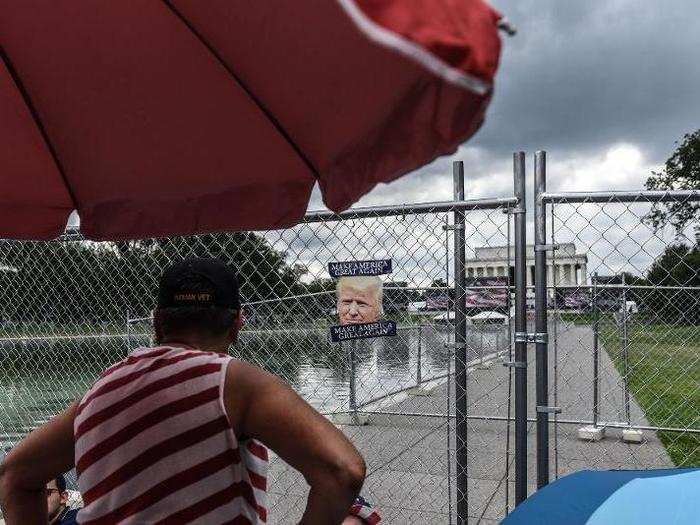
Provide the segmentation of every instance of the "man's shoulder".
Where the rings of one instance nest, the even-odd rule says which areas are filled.
[[[150,363],[156,361],[172,359],[180,359],[179,355],[185,353],[188,355],[206,355],[215,358],[223,358],[228,356],[204,350],[198,348],[173,345],[158,345],[160,346],[143,347],[139,347],[131,351],[126,357],[110,366],[102,372],[101,377],[107,376],[120,369],[130,369],[135,366],[145,366]]]
[[[230,357],[225,355],[207,351],[196,348],[165,345],[136,348],[120,361],[114,363],[102,371],[80,400],[81,412],[85,403],[93,397],[95,392],[103,388],[108,384],[118,380],[122,385],[134,378],[155,371],[159,371],[167,366],[169,370],[171,365],[179,369],[200,365],[206,362],[226,362]]]

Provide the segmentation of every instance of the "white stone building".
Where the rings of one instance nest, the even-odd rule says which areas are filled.
[[[588,281],[587,274],[587,254],[576,254],[576,247],[574,243],[560,244],[554,256],[552,251],[547,251],[547,275],[548,285],[554,285],[553,277],[557,285],[564,286],[586,285]],[[512,275],[515,254],[513,246],[510,249],[510,262],[511,270],[508,269],[508,246],[503,246],[475,248],[475,257],[466,259],[466,274],[468,278]],[[527,275],[527,285],[533,285],[535,273],[535,254],[533,245],[528,245],[526,261]],[[554,262],[554,271],[551,270]]]

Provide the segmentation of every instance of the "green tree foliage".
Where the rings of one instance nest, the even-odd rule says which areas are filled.
[[[676,150],[666,162],[664,170],[660,172],[653,172],[646,182],[646,188],[650,190],[683,190],[700,189],[700,128],[692,133],[686,134],[680,142]],[[656,230],[666,225],[672,225],[677,233],[681,233],[687,225],[700,218],[700,203],[694,202],[680,202],[657,205],[646,218]]]
[[[696,325],[700,324],[700,267],[700,247],[697,243],[692,247],[682,244],[675,244],[669,246],[662,255],[655,260],[647,274],[647,284],[662,288],[654,288],[644,300],[647,309],[652,312],[664,321],[675,324]]]
[[[335,292],[337,281],[332,278],[320,278],[316,279],[305,285],[306,293],[311,294],[326,292]]]
[[[700,286],[700,248],[697,244],[692,248],[684,244],[675,244],[668,247],[662,255],[655,260],[648,273],[647,277],[648,281],[652,284],[664,286]]]
[[[336,293],[335,293],[337,281],[331,278],[317,278],[307,284],[301,285],[303,297],[300,297],[298,304],[292,307],[303,309],[306,319],[301,322],[313,319],[321,319],[331,323],[336,317],[333,312],[336,306]]]
[[[160,273],[171,263],[192,256],[217,257],[237,268],[244,302],[256,302],[303,293],[305,289],[299,278],[307,272],[302,265],[291,265],[286,262],[286,253],[276,250],[263,236],[253,233],[222,233],[190,237],[111,243],[97,243],[86,241],[28,242],[0,241],[0,262],[6,269],[0,272],[0,317],[5,320],[39,323],[71,324],[113,322],[124,322],[126,316],[146,316],[155,304],[155,294]]]
[[[656,258],[643,277],[624,272],[625,291],[624,296],[627,301],[635,301],[639,306],[641,312],[653,323],[665,323],[675,325],[700,325],[700,247],[697,243],[693,246],[677,243],[668,246],[662,254]],[[597,291],[597,304],[602,311],[619,311],[623,297],[623,289],[618,286],[607,287],[604,285],[621,285],[623,281],[623,273],[612,276],[600,276],[597,281],[600,286]]]
[[[421,291],[414,288],[409,287],[409,283],[405,281],[386,281],[384,285],[383,293],[384,297],[383,304],[385,313],[389,314],[401,311],[405,311],[410,303],[420,301],[424,298]]]

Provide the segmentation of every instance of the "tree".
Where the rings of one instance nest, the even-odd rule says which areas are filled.
[[[697,290],[700,285],[700,248],[698,244],[692,247],[679,243],[668,246],[662,255],[657,258],[648,271],[647,280],[649,284],[655,286],[645,301],[648,310],[653,311],[665,322],[696,325],[700,324],[700,295]]]
[[[336,288],[337,281],[332,278],[318,278],[313,280],[309,284],[305,285],[306,293],[310,294],[315,293],[330,292],[334,292]]]
[[[414,300],[412,292],[408,288],[408,283],[404,281],[389,281],[384,284],[383,295],[384,296],[383,301],[384,313],[389,314],[406,310],[409,302]]]
[[[660,172],[653,172],[646,182],[646,188],[650,190],[685,190],[700,189],[700,128],[694,132],[685,135],[676,150],[666,162],[664,170]],[[700,218],[700,203],[694,202],[676,202],[656,205],[646,218],[656,230],[668,225],[673,226],[679,235],[689,223]]]
[[[88,241],[56,241],[35,243],[15,241],[0,241],[0,264],[18,271],[3,271],[0,280],[0,302],[3,306],[0,316],[10,320],[60,324],[83,323],[95,324],[105,321],[124,323],[127,312],[131,317],[147,315],[154,305],[158,279],[163,269],[174,261],[193,256],[207,256],[216,257],[234,266],[239,273],[242,299],[247,302],[271,301],[268,310],[280,316],[287,306],[276,299],[304,293],[305,289],[299,279],[308,271],[304,266],[287,262],[286,252],[276,250],[264,236],[253,233],[221,233],[197,236],[115,243],[96,243]]]
[[[149,253],[149,258],[160,270],[175,261],[190,257],[215,257],[232,265],[238,271],[242,297],[247,301],[258,301],[272,297],[272,289],[277,283],[277,277],[285,273],[281,267],[284,261],[284,254],[275,251],[263,237],[252,233],[215,233],[192,237],[178,237],[159,239],[156,245]]]
[[[336,305],[336,295],[335,293],[337,281],[331,278],[316,278],[307,284],[303,285],[303,292],[306,296],[300,302],[307,316],[307,320],[323,318],[331,319],[333,311]]]

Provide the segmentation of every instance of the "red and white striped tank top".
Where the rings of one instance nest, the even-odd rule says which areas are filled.
[[[268,459],[266,448],[254,440],[238,441],[230,426],[223,403],[224,378],[230,357],[186,348],[159,347],[137,349],[127,358],[106,370],[81,400],[74,425],[76,472],[84,504],[78,515],[79,524],[173,524],[195,522],[201,524],[258,524],[266,521],[265,496]]]

